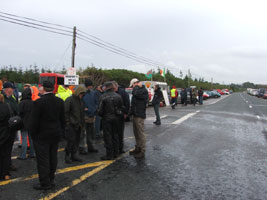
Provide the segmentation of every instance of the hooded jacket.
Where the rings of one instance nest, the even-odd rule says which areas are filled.
[[[26,88],[22,93],[22,98],[20,103],[19,104],[19,114],[22,119],[24,125],[24,129],[28,131],[29,131],[30,127],[30,121],[31,113],[33,105],[31,89],[30,88]]]
[[[81,93],[85,93],[86,91],[85,87],[81,86],[78,86],[78,87],[75,91],[72,96],[68,97],[65,102],[65,116],[66,124],[68,125],[72,125],[76,130],[80,128],[84,128],[85,123],[84,120],[84,104],[82,100],[82,99],[78,98]]]
[[[58,90],[56,96],[60,98],[64,101],[73,94],[72,93],[72,92],[69,88],[65,89],[64,86],[60,85],[59,84]]]
[[[32,100],[35,101],[40,98],[39,93],[39,91],[37,87],[35,86],[30,87],[32,88]]]
[[[160,86],[159,88],[158,86],[157,90],[154,91],[154,97],[153,95],[152,105],[160,104],[161,100],[162,102],[163,96]]]
[[[142,87],[136,86],[133,89],[132,94],[131,109],[131,114],[136,117],[144,118],[145,120],[146,116],[146,106],[148,102],[148,93],[147,89],[143,86]]]

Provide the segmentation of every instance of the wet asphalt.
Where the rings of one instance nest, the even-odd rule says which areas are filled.
[[[124,154],[122,158],[75,186],[58,195],[54,199],[62,200],[80,199],[97,200],[107,199],[114,200],[127,199],[131,200],[148,199],[212,199],[267,199],[267,100],[259,99],[243,93],[236,93],[219,99],[212,99],[204,102],[202,106],[184,106],[178,105],[175,110],[165,107],[160,109],[162,120],[161,126],[154,125],[155,116],[152,108],[147,109],[147,119],[145,123],[145,131],[147,135],[147,149],[145,159],[136,159],[128,154]],[[36,191],[32,189],[32,184],[38,180],[36,179],[11,183],[0,187],[0,199],[39,199],[70,185],[73,180],[96,168],[93,167],[56,175],[56,188],[51,191]],[[23,161],[14,160],[14,164],[19,167],[17,172],[12,173],[12,178],[29,176],[36,173],[35,159]],[[98,141],[97,147],[101,152],[83,156],[84,162],[70,165],[73,166],[100,161],[99,157],[104,154],[103,142]],[[135,142],[132,130],[132,122],[127,122],[125,130],[125,150],[129,150],[134,147]],[[64,152],[59,152],[59,170],[70,166],[63,163]],[[18,154],[19,148],[14,148],[14,155]],[[65,146],[63,141],[60,146]]]

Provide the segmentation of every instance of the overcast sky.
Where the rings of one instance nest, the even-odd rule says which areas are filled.
[[[194,78],[204,77],[205,80],[223,83],[242,83],[246,81],[257,83],[267,84],[266,62],[267,58],[267,27],[266,23],[267,15],[266,9],[267,1],[253,0],[144,0],[55,0],[0,0],[0,11],[72,27],[76,25],[78,29],[112,43],[118,46],[169,66],[170,71],[178,76],[181,69],[185,75],[189,68]],[[59,69],[64,65],[68,68],[71,63],[71,37],[50,33],[0,21],[0,66],[11,65],[25,67],[35,63],[41,67],[48,67]],[[146,65],[112,53],[93,45],[78,39],[76,53],[76,67],[86,67],[93,63],[96,67],[109,68],[123,68],[145,73],[151,69],[157,69],[157,67]]]

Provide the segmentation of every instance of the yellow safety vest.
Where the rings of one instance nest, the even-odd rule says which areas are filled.
[[[171,88],[171,97],[174,98],[176,97],[176,92],[177,90],[173,88],[172,90]]]

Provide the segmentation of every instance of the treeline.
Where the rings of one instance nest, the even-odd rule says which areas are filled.
[[[80,76],[82,83],[85,78],[90,77],[96,85],[104,83],[105,81],[114,80],[118,82],[121,85],[128,87],[129,83],[132,78],[136,78],[140,80],[148,80],[145,75],[145,74],[124,69],[99,69],[92,65],[93,66],[88,67],[85,69],[80,68],[77,72]],[[62,74],[66,73],[66,69],[64,68],[60,71],[52,71],[48,69],[40,68],[35,65],[27,67],[24,71],[22,67],[18,68],[11,66],[2,67],[0,70],[0,79],[4,79],[16,82],[17,83],[26,83],[37,84],[39,81],[39,74],[46,72],[62,73]],[[167,69],[165,77],[168,84],[170,86],[174,85],[179,88],[183,88],[191,86],[195,86],[198,88],[202,87],[204,90],[221,89],[227,88],[234,91],[238,91],[243,90],[242,86],[235,84],[228,85],[224,85],[217,83],[212,83],[204,80],[204,78],[194,79],[186,75],[185,78],[177,77],[168,70]],[[161,76],[159,70],[153,72],[152,77],[153,81],[158,81],[163,82],[165,78]]]

